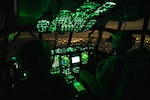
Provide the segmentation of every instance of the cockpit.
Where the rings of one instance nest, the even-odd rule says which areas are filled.
[[[67,84],[71,86],[73,90],[74,95],[72,100],[79,100],[77,99],[73,99],[78,97],[82,91],[84,95],[88,91],[91,92],[87,85],[81,82],[79,75],[80,71],[87,70],[93,74],[96,75],[95,67],[99,62],[109,57],[112,52],[112,39],[114,34],[119,31],[127,31],[131,33],[134,37],[134,42],[133,46],[131,50],[139,48],[146,48],[150,51],[150,39],[149,12],[144,13],[144,9],[137,5],[131,3],[130,5],[129,1],[109,0],[45,0],[41,2],[37,1],[37,6],[34,0],[27,1],[23,0],[20,2],[17,0],[13,0],[14,2],[8,6],[13,7],[13,11],[11,13],[5,10],[5,6],[0,9],[1,16],[0,18],[1,23],[0,30],[0,68],[1,69],[0,74],[1,80],[6,80],[11,83],[7,84],[12,84],[19,76],[22,80],[27,75],[23,72],[19,73],[20,75],[18,73],[19,66],[15,57],[16,51],[22,44],[28,40],[37,39],[46,40],[50,44],[51,50],[52,67],[49,71],[50,74],[63,74],[65,78]],[[141,9],[139,10],[142,14],[132,13],[136,10],[133,9]],[[8,16],[12,16],[12,21]],[[8,7],[6,2],[3,4],[7,5]],[[34,8],[31,9],[32,5]],[[36,11],[31,11],[34,9]],[[5,19],[6,23],[3,21]],[[150,9],[149,7],[146,9]]]

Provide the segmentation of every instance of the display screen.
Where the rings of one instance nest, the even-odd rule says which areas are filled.
[[[61,73],[60,68],[61,70],[60,65],[60,55],[53,55],[53,60],[52,67],[50,71],[51,74],[54,74]]]
[[[76,63],[80,63],[80,56],[75,56],[71,57],[72,64]]]
[[[53,61],[52,68],[57,67],[59,67],[60,63],[59,64],[60,60],[60,55],[54,55]]]
[[[87,64],[88,62],[89,56],[87,52],[83,52],[82,54],[81,52],[81,58],[82,64]]]
[[[70,67],[70,55],[62,55],[61,58],[61,65],[63,68],[68,67]]]

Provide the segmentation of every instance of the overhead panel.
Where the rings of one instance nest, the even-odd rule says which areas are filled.
[[[114,8],[117,4],[111,0],[112,1],[105,1],[104,3],[100,4],[100,2],[95,2],[88,0],[87,0],[83,2],[83,4],[78,7],[73,11],[68,9],[60,9],[58,13],[54,16],[51,16],[54,18],[41,18],[37,21],[37,25],[36,25],[38,33],[39,32],[60,32],[58,33],[71,32],[69,31],[76,32],[89,31],[97,21],[97,17],[103,16],[104,15]],[[51,19],[53,20],[50,20]]]

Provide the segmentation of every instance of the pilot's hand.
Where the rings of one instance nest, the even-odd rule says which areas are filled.
[[[96,81],[96,77],[92,74],[89,72],[85,70],[82,70],[79,74],[79,76],[82,82],[83,81],[87,83],[91,83],[91,81]]]
[[[81,80],[81,81],[85,82],[93,93],[96,93],[94,92],[98,90],[97,89],[98,85],[97,87],[98,84],[95,76],[89,72],[85,70],[82,70],[79,75],[79,76]]]

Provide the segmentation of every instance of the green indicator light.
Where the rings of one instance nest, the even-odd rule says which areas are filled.
[[[74,84],[75,88],[76,86],[80,86],[80,83],[79,82],[75,82]]]

